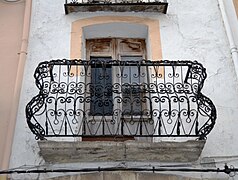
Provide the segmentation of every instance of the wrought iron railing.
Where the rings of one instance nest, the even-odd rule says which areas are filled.
[[[204,140],[214,126],[216,118],[216,110],[211,100],[202,94],[201,92],[206,76],[205,68],[198,62],[184,61],[150,61],[146,60],[136,61],[113,61],[100,58],[100,59],[88,61],[80,60],[53,60],[40,63],[36,70],[34,75],[39,92],[26,106],[26,116],[28,125],[32,132],[36,135],[36,139],[44,139],[48,137],[131,137],[135,138],[146,137],[197,137]]]

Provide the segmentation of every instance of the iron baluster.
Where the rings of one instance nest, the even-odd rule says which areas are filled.
[[[209,134],[214,126],[216,119],[216,109],[212,101],[201,92],[204,83],[207,76],[205,68],[196,61],[156,61],[144,60],[143,62],[134,60],[127,61],[111,60],[110,59],[89,61],[85,60],[53,60],[40,63],[36,69],[34,74],[36,86],[39,90],[38,94],[27,104],[26,109],[27,124],[37,139],[44,139],[48,137],[72,137],[77,136],[82,137],[86,136],[91,137],[97,136],[112,137],[118,136],[151,137],[197,137],[202,140]],[[103,68],[101,79],[100,83],[92,85],[92,67]],[[95,96],[101,105],[93,104]],[[90,106],[98,111],[91,111]],[[123,83],[122,78],[129,80]],[[113,71],[105,70],[112,67]],[[119,73],[108,73],[114,71]],[[113,79],[113,81],[108,81],[108,79]],[[78,128],[77,134],[75,128]],[[102,110],[99,109],[103,106]]]

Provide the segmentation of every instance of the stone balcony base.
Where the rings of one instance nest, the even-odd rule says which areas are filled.
[[[166,14],[168,6],[168,3],[154,2],[138,2],[134,3],[126,2],[124,3],[83,3],[73,4],[71,3],[65,4],[65,13],[68,14],[74,12],[95,12],[99,11],[112,12],[153,12],[162,13]]]
[[[133,141],[129,140],[124,142],[102,141],[79,141],[75,142],[49,141],[40,141],[38,142],[40,149],[40,155],[44,158],[46,162],[61,163],[84,162],[126,161],[131,161],[144,162],[148,161],[153,162],[193,162],[198,160],[204,146],[205,141],[197,141],[175,142],[145,142]]]

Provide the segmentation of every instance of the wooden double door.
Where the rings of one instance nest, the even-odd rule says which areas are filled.
[[[132,135],[138,134],[139,123],[145,116],[144,110],[148,111],[149,102],[143,99],[146,95],[143,89],[148,82],[147,69],[145,66],[129,66],[125,65],[119,66],[113,66],[112,63],[106,63],[114,60],[131,62],[136,61],[143,62],[146,58],[146,45],[144,39],[118,38],[105,38],[101,39],[90,39],[86,40],[86,51],[87,59],[96,64],[90,66],[90,76],[87,77],[86,81],[90,84],[88,87],[91,99],[86,107],[88,114],[88,121],[86,134],[105,135],[121,134]],[[143,130],[142,125],[139,129]],[[128,122],[132,120],[136,122]]]

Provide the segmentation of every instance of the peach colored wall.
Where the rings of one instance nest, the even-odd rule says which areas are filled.
[[[0,64],[0,169],[5,169],[8,162],[3,161],[9,161],[9,157],[6,157],[6,154],[10,154],[10,152],[6,153],[5,151],[8,143],[6,142],[12,140],[7,138],[10,130],[13,134],[14,127],[9,127],[10,122],[11,120],[11,116],[12,108],[17,108],[18,104],[13,104],[13,97],[17,73],[19,59],[22,42],[23,27],[25,7],[25,0],[22,0],[18,2],[7,3],[9,2],[0,1],[0,47],[0,59],[1,57]]]
[[[235,7],[236,13],[238,16],[238,0],[233,0],[234,5]]]

